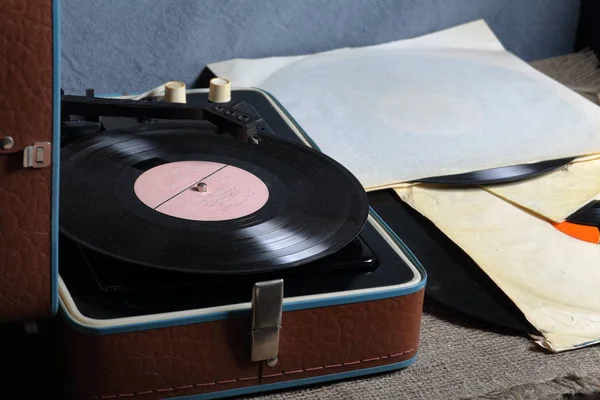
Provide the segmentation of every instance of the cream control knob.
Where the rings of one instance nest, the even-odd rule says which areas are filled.
[[[231,101],[231,84],[229,80],[222,78],[214,78],[210,80],[209,94],[208,97],[209,101],[216,103],[226,103]]]
[[[172,81],[165,84],[165,94],[163,100],[167,102],[178,103],[186,103],[186,87],[185,83],[177,81]]]

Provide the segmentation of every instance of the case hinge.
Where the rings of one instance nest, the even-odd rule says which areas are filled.
[[[274,366],[277,362],[282,315],[283,299],[283,279],[275,280],[256,283],[253,288],[252,301],[252,326],[251,335],[252,339],[251,358],[252,361],[267,361],[267,365]]]
[[[50,166],[52,156],[51,151],[51,142],[36,142],[32,145],[24,148],[23,159],[23,166],[26,168],[42,168]]]

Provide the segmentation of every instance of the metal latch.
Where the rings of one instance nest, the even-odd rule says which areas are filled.
[[[23,159],[23,166],[26,168],[43,168],[49,166],[51,162],[51,142],[37,142],[32,145],[24,148]]]
[[[275,280],[256,283],[253,288],[252,301],[252,326],[251,335],[252,339],[251,358],[252,361],[267,361],[267,365],[274,366],[277,362],[282,315],[283,297],[283,279]]]

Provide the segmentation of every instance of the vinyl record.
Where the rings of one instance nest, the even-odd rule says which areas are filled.
[[[595,200],[583,207],[567,218],[567,221],[573,223],[583,225],[593,226],[600,227],[600,200]]]
[[[211,126],[189,123],[177,123],[111,131],[75,142],[62,149],[60,227],[63,234],[96,251],[129,262],[151,267],[197,273],[224,274],[263,272],[298,266],[333,253],[355,238],[364,226],[368,215],[368,198],[358,180],[337,162],[317,151],[274,136],[263,135],[259,144],[240,143],[228,137],[216,135]]]
[[[535,163],[501,167],[465,173],[434,177],[426,178],[417,180],[417,182],[430,184],[453,185],[463,186],[464,185],[487,185],[513,182],[533,178],[553,171],[571,162],[574,158],[562,158],[564,159],[551,160]]]

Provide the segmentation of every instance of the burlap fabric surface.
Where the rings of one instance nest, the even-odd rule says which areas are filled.
[[[530,339],[511,332],[504,332],[447,309],[427,299],[423,317],[419,360],[415,364],[401,371],[348,381],[295,390],[290,390],[248,398],[264,400],[349,399],[381,400],[386,399],[561,399],[567,394],[600,392],[600,346],[596,346],[558,354],[550,354],[532,343]],[[595,57],[589,52],[535,62],[533,66],[596,102],[600,89],[600,75]]]

